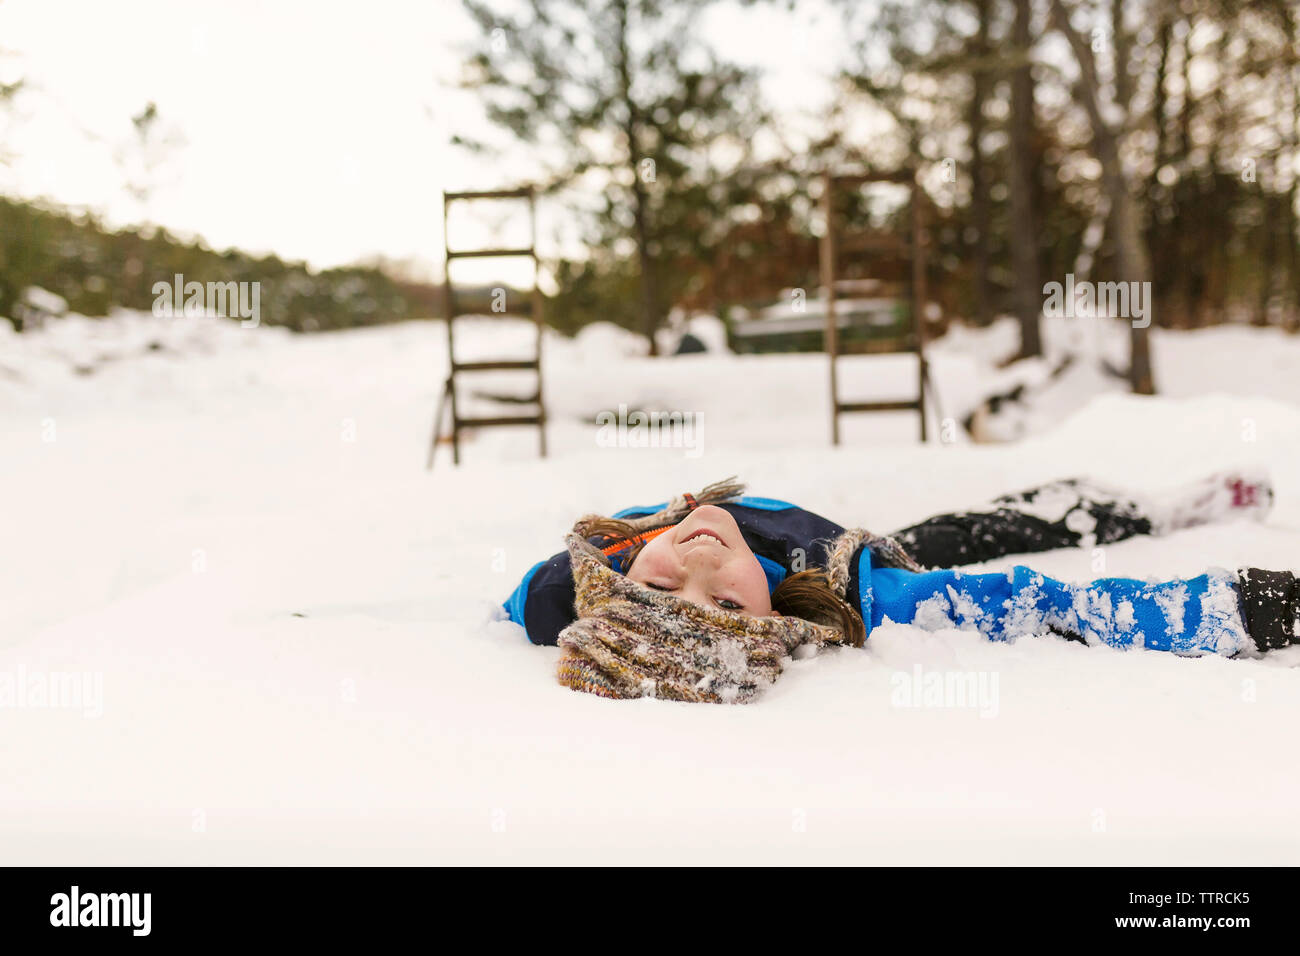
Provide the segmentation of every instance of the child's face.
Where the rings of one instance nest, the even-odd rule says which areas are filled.
[[[628,579],[653,589],[668,592],[705,608],[728,610],[753,616],[774,615],[764,571],[744,539],[734,518],[722,508],[706,505],[699,507],[674,528],[655,537],[644,546],[626,575]]]

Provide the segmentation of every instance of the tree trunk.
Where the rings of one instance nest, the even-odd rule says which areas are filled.
[[[1155,136],[1152,173],[1147,183],[1147,202],[1151,213],[1148,231],[1148,247],[1151,251],[1153,273],[1153,292],[1160,300],[1162,325],[1169,327],[1175,317],[1175,310],[1163,307],[1169,297],[1170,258],[1167,246],[1167,229],[1161,215],[1172,192],[1159,182],[1159,172],[1168,162],[1169,153],[1166,119],[1168,101],[1166,83],[1172,37],[1172,16],[1162,3],[1160,10],[1156,41],[1159,53],[1153,85],[1152,120]]]
[[[622,0],[617,4],[618,18],[618,67],[621,96],[625,112],[623,133],[626,139],[627,156],[633,178],[634,220],[634,239],[637,249],[640,278],[640,306],[641,330],[648,340],[650,356],[658,356],[658,349],[655,334],[659,324],[655,279],[655,263],[650,250],[649,201],[641,168],[640,132],[640,114],[632,93],[631,56],[628,44],[630,27],[628,20],[628,4]]]
[[[1131,105],[1132,85],[1128,70],[1130,54],[1132,43],[1125,27],[1123,18],[1124,0],[1111,0],[1111,35],[1114,52],[1115,70],[1114,68],[1115,101],[1118,106],[1127,113]]]
[[[1283,233],[1287,238],[1288,271],[1291,287],[1291,302],[1287,327],[1288,332],[1300,332],[1300,237],[1297,225],[1296,206],[1300,199],[1297,194],[1297,181],[1300,176],[1293,176],[1291,186],[1282,205],[1283,213]]]
[[[1206,274],[1208,279],[1203,297],[1206,318],[1201,324],[1223,324],[1227,319],[1228,281],[1229,263],[1227,251],[1236,231],[1236,226],[1231,213],[1232,194],[1237,184],[1227,185],[1231,178],[1220,171],[1225,163],[1224,143],[1229,125],[1226,95],[1223,81],[1217,81],[1213,98],[1215,106],[1213,133],[1210,140],[1208,162],[1210,177],[1211,198],[1208,205],[1211,215],[1209,236],[1213,237],[1207,258]],[[1215,62],[1224,62],[1227,56],[1228,36],[1224,30],[1216,42]],[[1258,169],[1255,186],[1258,188]]]
[[[1269,308],[1272,300],[1273,282],[1277,261],[1277,221],[1275,196],[1267,189],[1269,177],[1264,176],[1265,170],[1263,161],[1261,161],[1256,184],[1258,188],[1262,214],[1262,220],[1260,227],[1262,234],[1260,261],[1260,273],[1256,309],[1251,321],[1253,325],[1262,327],[1269,325]]]
[[[1177,224],[1177,233],[1171,237],[1173,259],[1178,265],[1173,278],[1173,297],[1177,304],[1177,328],[1191,328],[1195,326],[1198,273],[1201,259],[1198,253],[1197,237],[1200,233],[1192,226],[1200,215],[1199,186],[1190,163],[1192,115],[1196,100],[1187,92],[1191,89],[1190,66],[1193,23],[1188,19],[1180,47],[1180,79],[1184,93],[1178,114],[1176,166],[1179,176],[1172,199],[1174,207],[1172,221]]]
[[[1095,60],[1091,47],[1070,24],[1068,11],[1063,0],[1052,0],[1051,7],[1054,24],[1067,40],[1075,56],[1080,72],[1076,94],[1089,117],[1093,133],[1094,152],[1102,168],[1102,183],[1111,201],[1111,213],[1116,251],[1118,279],[1124,282],[1150,283],[1150,264],[1142,233],[1140,203],[1126,179],[1119,154],[1119,135],[1105,120],[1101,113],[1100,92]],[[1155,394],[1147,326],[1130,321],[1130,386],[1136,394]]]
[[[1031,0],[1015,0],[1015,17],[1012,34],[1012,46],[1018,62],[1011,76],[1010,170],[1011,253],[1015,276],[1014,305],[1020,328],[1019,358],[1042,355],[1040,322],[1042,294],[1039,272],[1038,239],[1038,217],[1035,201],[1037,193],[1033,179],[1036,166],[1033,155],[1034,103],[1033,81],[1029,59],[1031,40],[1030,30]]]
[[[985,159],[982,142],[985,127],[983,110],[988,94],[990,77],[987,69],[991,0],[974,0],[979,23],[974,50],[975,67],[972,71],[972,92],[968,115],[971,155],[970,171],[972,195],[972,219],[975,230],[974,246],[973,319],[976,326],[985,327],[991,320],[989,285],[989,240],[991,217]]]
[[[1289,283],[1291,287],[1291,303],[1287,326],[1289,332],[1300,332],[1300,232],[1297,228],[1296,208],[1300,183],[1300,169],[1295,165],[1300,159],[1300,64],[1293,64],[1291,71],[1291,134],[1290,141],[1293,171],[1289,188],[1282,206],[1282,227],[1286,242]],[[1285,22],[1296,46],[1300,49],[1300,18],[1284,5],[1282,9]]]
[[[635,200],[634,215],[640,277],[642,331],[649,343],[649,355],[654,356],[659,355],[655,336],[659,323],[655,279],[655,263],[649,248],[650,242],[648,222],[648,199],[637,164],[634,159],[634,174],[635,178],[634,195]]]

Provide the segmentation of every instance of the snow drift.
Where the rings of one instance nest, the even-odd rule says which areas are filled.
[[[495,610],[529,565],[556,550],[575,515],[652,502],[734,472],[763,493],[881,532],[1035,482],[1080,472],[1145,491],[1234,465],[1270,467],[1280,503],[1267,522],[1218,525],[1107,546],[1105,573],[1140,577],[1197,574],[1209,567],[1300,565],[1300,340],[1244,327],[1154,336],[1160,398],[1102,394],[1060,409],[1051,428],[1015,446],[917,445],[912,415],[847,418],[843,448],[830,448],[825,358],[817,355],[640,357],[609,330],[545,343],[552,458],[537,461],[535,431],[488,431],[468,441],[459,470],[442,450],[432,475],[421,470],[446,359],[443,328],[430,322],[310,336],[121,313],[106,321],[60,318],[33,335],[0,335],[0,426],[6,547],[0,550],[0,672],[28,689],[0,709],[0,846],[11,863],[475,862],[1294,863],[1300,853],[1300,778],[1293,768],[1300,682],[1294,660],[1233,661],[1081,647],[1046,636],[993,645],[970,633],[885,625],[861,648],[797,658],[757,705],[735,708],[589,698],[554,683],[556,649],[534,647]],[[698,412],[706,426],[701,456],[675,449],[598,447],[594,415],[622,404]],[[990,382],[999,327],[937,343],[932,368],[949,416],[976,403]],[[846,360],[841,390],[867,399],[907,387],[914,370],[904,357]],[[1097,554],[1079,549],[1019,560],[1068,581],[1093,577]],[[527,344],[526,326],[466,322],[466,343],[485,352]]]

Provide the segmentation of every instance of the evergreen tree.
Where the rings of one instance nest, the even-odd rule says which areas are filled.
[[[561,270],[564,277],[624,274],[618,258],[635,257],[638,285],[636,326],[655,351],[654,334],[682,286],[683,276],[668,266],[680,259],[708,259],[727,230],[729,221],[747,198],[736,194],[737,172],[751,163],[753,141],[765,122],[753,73],[720,60],[703,42],[697,25],[708,0],[536,0],[524,10],[465,0],[465,6],[481,30],[482,44],[466,63],[464,86],[481,94],[489,120],[532,147],[548,166],[545,186],[551,191],[582,184],[601,198],[586,209],[587,237],[594,262]]]

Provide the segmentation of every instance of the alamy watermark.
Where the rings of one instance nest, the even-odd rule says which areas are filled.
[[[151,931],[151,892],[94,893],[82,891],[78,885],[72,885],[69,891],[52,894],[50,901],[51,908],[49,922],[52,927],[118,927],[130,929],[134,936],[148,936]]]
[[[14,671],[0,671],[0,709],[82,709],[83,717],[98,718],[103,715],[103,674],[98,672],[29,671],[23,664]]]
[[[997,672],[924,670],[920,664],[915,664],[911,672],[897,671],[891,675],[891,706],[898,708],[962,708],[977,709],[981,718],[997,717],[999,710],[999,681]]]
[[[155,296],[152,308],[153,316],[167,318],[239,318],[243,328],[257,327],[260,323],[260,282],[213,282],[185,281],[183,274],[176,274],[171,282],[161,281],[154,283],[151,290]]]
[[[627,404],[619,404],[617,411],[602,411],[596,414],[597,432],[595,438],[597,446],[603,448],[683,448],[687,458],[699,458],[703,452],[704,417],[702,412],[628,410]]]
[[[1150,281],[1112,282],[1096,283],[1086,280],[1076,282],[1074,274],[1068,273],[1063,284],[1055,281],[1046,283],[1042,290],[1046,298],[1042,314],[1049,318],[1108,317],[1131,319],[1134,328],[1147,328],[1151,322],[1152,294]]]

